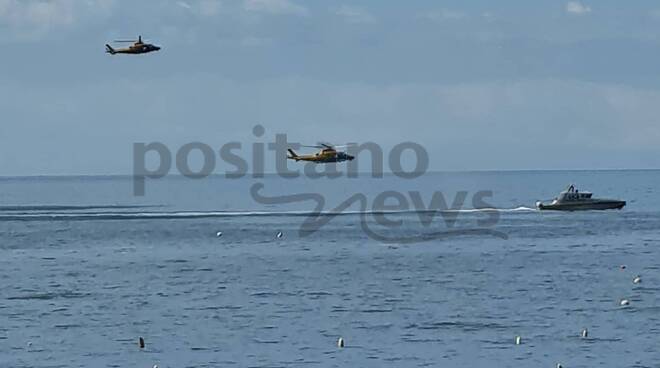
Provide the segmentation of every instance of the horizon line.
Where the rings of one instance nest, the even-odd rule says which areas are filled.
[[[534,172],[604,172],[627,171],[660,171],[660,168],[600,168],[596,169],[485,169],[463,170],[428,170],[422,173],[422,177],[425,174],[452,173],[511,173]],[[49,178],[131,178],[135,174],[123,174],[113,173],[111,174],[39,174],[17,175],[0,175],[0,180],[5,179],[26,179]],[[254,173],[250,172],[238,178],[230,178],[235,179],[250,178],[257,179],[260,177],[253,177]],[[266,172],[262,174],[265,177],[280,176],[278,172]],[[163,177],[186,178],[183,174],[173,173]],[[394,176],[402,172],[397,172],[388,171],[380,173],[385,176]],[[205,177],[225,177],[226,173],[213,173]],[[358,172],[357,176],[369,175],[373,175],[373,172]],[[342,175],[340,176],[345,176],[344,172],[339,171]],[[306,177],[302,173],[299,177]],[[403,173],[410,174],[413,172],[404,172]]]

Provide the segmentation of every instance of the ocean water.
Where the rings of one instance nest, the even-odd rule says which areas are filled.
[[[231,179],[216,177],[194,180],[178,176],[146,181],[146,196],[134,196],[131,177],[45,177],[0,179],[0,367],[172,367],[556,367],[656,367],[660,358],[660,171],[433,172],[413,180],[391,176],[329,179],[284,179],[276,177]],[[599,197],[626,199],[628,203],[624,210],[563,213],[535,211],[535,200],[551,198],[571,182]],[[465,191],[466,202],[440,214],[412,206],[411,192],[419,194],[428,209],[433,193],[441,192],[449,207],[460,191]],[[313,199],[288,203],[260,203],[249,193],[256,184],[267,198],[285,194],[319,194],[323,200],[322,215]],[[380,192],[399,191],[406,205],[383,214],[376,204]],[[339,205],[356,194],[363,199],[346,207],[343,215],[331,216]],[[492,191],[484,200],[488,209],[475,210],[474,195]],[[311,219],[327,223],[311,230],[301,226]],[[136,346],[140,335],[145,338],[146,348]],[[337,349],[338,337],[345,339],[346,347]],[[579,338],[583,327],[589,330],[589,338]],[[642,284],[632,284],[635,275],[642,275]],[[618,302],[625,297],[631,304],[622,308]],[[515,335],[522,337],[522,345],[514,344]]]

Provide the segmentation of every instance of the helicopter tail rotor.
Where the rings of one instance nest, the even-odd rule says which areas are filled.
[[[299,157],[292,149],[288,149],[289,154],[288,158],[290,159],[294,159],[294,160],[298,161]]]

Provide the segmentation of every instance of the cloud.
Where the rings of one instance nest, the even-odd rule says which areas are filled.
[[[158,77],[105,79],[37,88],[20,80],[0,84],[0,108],[9,124],[0,124],[0,146],[7,152],[23,152],[19,161],[13,155],[0,155],[1,173],[5,175],[124,173],[131,173],[130,147],[133,142],[164,141],[173,151],[185,143],[200,140],[215,147],[234,140],[248,144],[253,140],[251,128],[256,121],[266,126],[268,137],[287,131],[292,142],[317,137],[336,142],[378,142],[386,149],[404,140],[416,141],[430,151],[432,170],[555,168],[660,167],[660,126],[655,123],[660,112],[660,91],[614,84],[552,79],[463,83],[396,83],[374,84],[290,77],[245,81],[204,73],[183,73]],[[97,113],[121,105],[126,118],[118,120],[110,114]],[[43,146],[39,153],[24,149],[31,142],[38,142]],[[90,139],[72,139],[72,130]],[[95,116],[93,124],[87,122],[88,116]]]
[[[244,8],[248,11],[276,14],[287,14],[305,16],[309,14],[309,11],[304,7],[296,4],[288,0],[244,0]]]
[[[192,8],[191,5],[184,1],[177,1],[176,4],[181,7],[185,9],[190,9]]]
[[[649,16],[652,18],[656,19],[660,19],[660,9],[654,9],[649,12]]]
[[[217,14],[220,10],[221,8],[221,4],[219,0],[202,0],[199,4],[199,10],[201,15],[208,16],[213,16]]]
[[[220,0],[202,0],[191,2],[180,0],[174,3],[189,13],[205,17],[211,17],[217,15],[222,9],[222,4]]]
[[[74,19],[74,0],[50,1],[36,1],[4,0],[0,0],[0,22],[13,27],[28,26],[67,25],[73,23]]]
[[[53,29],[70,27],[91,19],[108,16],[113,12],[115,0],[89,0],[85,1],[73,0],[46,1],[40,0],[0,0],[0,26],[6,25],[11,32],[3,34],[4,38],[10,36],[17,36],[21,38],[38,38],[46,34]]]
[[[491,21],[496,20],[496,16],[493,13],[489,12],[483,12],[481,15],[481,17],[488,21]]]
[[[458,20],[463,19],[467,17],[467,14],[461,11],[446,9],[439,9],[441,10],[430,11],[419,15],[419,18],[423,18],[434,21],[441,22],[439,21]]]
[[[358,24],[359,23],[374,23],[376,20],[374,16],[367,11],[363,9],[346,5],[342,5],[335,13],[340,16],[344,18],[346,22]]]
[[[569,14],[582,15],[591,12],[591,8],[588,6],[576,1],[571,1],[566,4],[566,12],[571,13]]]

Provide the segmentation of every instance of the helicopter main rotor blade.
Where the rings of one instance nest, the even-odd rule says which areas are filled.
[[[326,142],[319,142],[317,143],[323,147],[330,149],[334,149],[338,147],[340,147],[339,146]]]
[[[149,39],[134,39],[130,40],[126,39],[127,40],[115,40],[112,42],[141,42],[146,43],[150,41]]]

